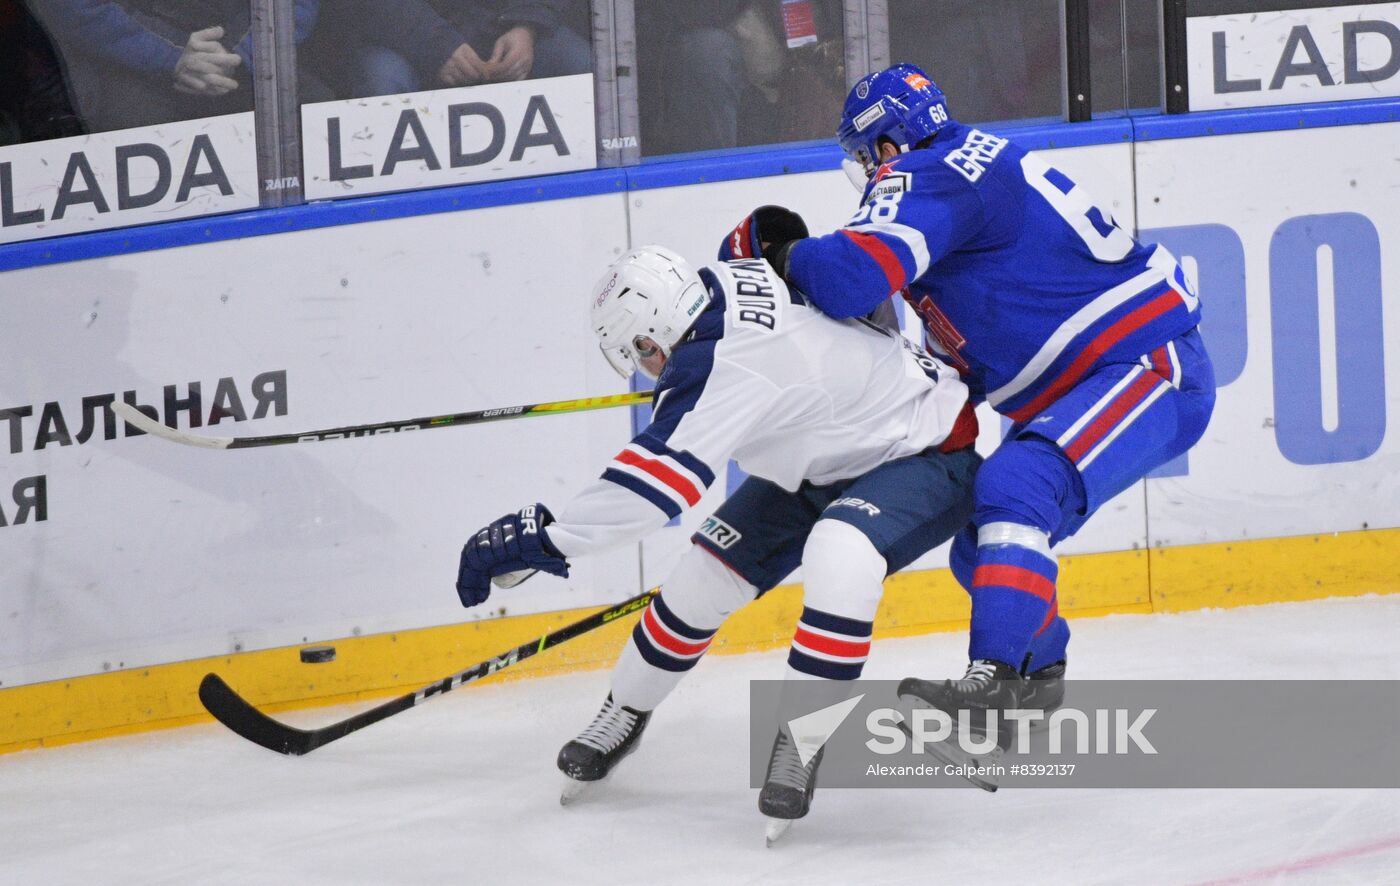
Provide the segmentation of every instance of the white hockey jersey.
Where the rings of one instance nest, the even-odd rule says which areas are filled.
[[[805,481],[820,485],[861,476],[877,466],[940,444],[970,445],[977,432],[965,385],[953,371],[896,335],[859,319],[835,320],[810,307],[761,259],[744,259],[707,265],[698,272],[714,299],[685,340],[676,346],[656,384],[651,424],[613,459],[599,480],[570,502],[547,528],[549,541],[568,558],[640,539],[697,503],[732,457],[747,472],[794,491]]]

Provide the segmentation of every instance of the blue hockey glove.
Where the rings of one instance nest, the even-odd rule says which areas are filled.
[[[569,575],[568,561],[550,543],[543,528],[554,520],[545,505],[538,503],[502,517],[477,532],[462,550],[456,587],[463,605],[469,608],[488,600],[492,577],[507,573],[533,569],[564,577]]]
[[[779,260],[785,265],[788,251],[794,241],[806,238],[809,234],[807,227],[800,215],[786,208],[773,205],[761,206],[740,222],[721,244],[718,257],[723,261],[760,256],[768,260],[782,276],[787,269],[778,265]]]

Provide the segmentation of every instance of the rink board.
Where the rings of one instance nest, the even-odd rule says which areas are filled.
[[[464,613],[450,586],[464,533],[507,510],[537,499],[556,504],[591,480],[631,432],[632,416],[620,411],[265,450],[208,453],[114,432],[86,407],[126,392],[186,427],[197,410],[207,433],[253,435],[619,392],[624,387],[595,355],[579,293],[621,248],[659,240],[703,261],[738,215],[759,202],[788,202],[824,231],[843,222],[857,197],[838,170],[761,179],[691,183],[210,243],[0,273],[1,338],[13,369],[0,382],[0,409],[28,407],[4,424],[11,449],[0,484],[0,577],[6,617],[0,621],[0,748],[27,746],[192,719],[196,677],[216,661],[256,699],[291,705],[411,689],[660,579],[685,545],[689,529],[733,482],[723,477],[692,516],[635,547],[578,562],[569,581],[543,578]],[[1187,460],[1124,492],[1067,544],[1061,607],[1073,614],[1180,609],[1395,590],[1400,448],[1385,419],[1400,403],[1400,378],[1383,345],[1400,339],[1393,293],[1399,291],[1400,171],[1391,161],[1400,123],[1090,145],[1047,152],[1050,160],[1109,198],[1117,218],[1170,245],[1200,279],[1207,339],[1223,382],[1212,426]],[[965,624],[965,602],[937,551],[891,582],[880,630],[911,633]],[[791,590],[736,617],[728,649],[785,644],[796,610]],[[600,637],[519,670],[596,666],[614,654],[619,636]],[[287,648],[335,638],[345,660],[312,673],[287,665]],[[217,404],[230,411],[235,390],[248,419],[207,424]],[[979,449],[994,448],[1000,426],[985,420]]]
[[[413,691],[590,614],[593,609],[578,609],[337,640],[335,662],[301,664],[296,646],[201,659],[13,688],[0,694],[6,705],[0,715],[0,754],[208,721],[195,692],[205,673],[216,672],[258,707],[269,712],[391,697]],[[1394,592],[1400,568],[1400,530],[1385,530],[1072,556],[1061,559],[1060,611],[1071,620],[1120,613],[1170,612]],[[946,570],[907,571],[889,578],[875,625],[875,639],[966,630],[969,610],[968,598]],[[801,586],[784,584],[730,618],[712,643],[710,654],[739,654],[786,646],[801,610]],[[486,679],[501,681],[607,667],[614,662],[637,619],[628,617]]]

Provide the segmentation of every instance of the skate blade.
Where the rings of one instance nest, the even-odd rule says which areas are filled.
[[[790,819],[781,819],[768,817],[765,836],[767,848],[771,848],[787,833],[792,826],[794,820]]]
[[[561,806],[567,807],[591,794],[596,786],[600,785],[605,779],[594,781],[579,781],[565,776],[565,783],[561,791],[559,802]]]
[[[969,767],[992,766],[1000,761],[1002,753],[999,748],[985,755],[979,756],[965,753],[955,744],[947,742],[941,742],[934,744],[924,743],[923,751],[946,765],[962,768],[959,776],[975,786],[987,792],[996,792],[999,786],[997,782],[989,777],[965,771]],[[902,719],[897,725],[912,741],[912,733],[907,724]]]

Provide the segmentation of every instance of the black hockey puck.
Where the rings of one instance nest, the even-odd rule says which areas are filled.
[[[322,663],[335,661],[336,651],[334,646],[310,646],[300,649],[300,658],[303,663]]]

